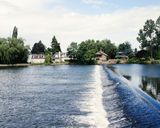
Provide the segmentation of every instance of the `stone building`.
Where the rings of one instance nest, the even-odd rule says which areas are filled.
[[[97,64],[105,64],[106,63],[108,59],[108,55],[106,54],[101,50],[100,51],[96,53],[96,58]]]

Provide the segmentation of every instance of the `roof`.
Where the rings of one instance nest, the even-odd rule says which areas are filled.
[[[124,55],[116,55],[115,59],[116,58],[128,58],[128,56]]]
[[[95,54],[98,55],[102,55],[109,56],[101,50]]]

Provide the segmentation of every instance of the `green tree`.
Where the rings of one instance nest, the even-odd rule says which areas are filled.
[[[123,52],[127,55],[130,55],[128,54],[132,53],[132,51],[131,44],[127,41],[121,44],[119,44],[118,49],[119,52]]]
[[[52,51],[51,53],[50,48],[47,48],[45,51],[45,64],[51,64],[52,62]]]
[[[149,52],[150,50],[150,56],[152,60],[153,56],[153,49],[157,42],[156,41],[156,26],[155,22],[151,19],[146,21],[144,27],[143,25],[143,29],[140,29],[137,39],[141,45],[141,46],[142,49],[146,48]]]
[[[24,45],[24,43],[22,39],[20,37],[19,39],[13,38],[6,38],[8,39],[1,38],[0,41],[0,64],[10,64],[23,63],[27,63],[28,56],[29,52],[28,49],[29,51],[29,47]]]
[[[156,49],[155,47],[156,53],[156,59],[160,59],[160,15],[156,21]]]
[[[61,52],[60,43],[59,44],[55,36],[53,36],[51,44],[52,53],[53,55],[57,52]]]
[[[87,41],[83,41],[83,42],[79,44],[77,54],[77,59],[78,63],[83,64],[95,64],[96,60],[95,62],[95,55],[98,50],[96,44],[94,40],[85,40]]]
[[[73,41],[67,49],[67,53],[68,57],[72,59],[76,59],[77,57],[78,46],[77,43],[74,42]]]
[[[43,54],[45,51],[45,47],[41,40],[37,43],[35,43],[32,49],[31,53],[34,54]]]
[[[106,53],[109,57],[109,58],[113,59],[111,58],[115,58],[117,50],[117,48],[114,43],[111,43],[111,41],[106,39],[101,41],[96,41],[96,46],[97,44],[98,51],[101,50]]]
[[[18,39],[12,38],[8,38],[8,41],[7,41],[9,45],[9,47],[8,51],[7,51],[10,58],[9,59],[11,64],[20,63],[26,63],[28,58],[29,50],[29,46],[25,46],[24,43],[23,39],[19,38]]]
[[[12,38],[16,38],[17,40],[18,34],[18,28],[15,26],[13,30],[12,37]]]

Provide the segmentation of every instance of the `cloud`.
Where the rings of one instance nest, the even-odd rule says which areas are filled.
[[[60,6],[54,8],[49,10],[46,10],[42,8],[46,4],[44,0],[35,0],[31,3],[26,0],[23,1],[19,0],[14,0],[6,1],[9,3],[4,3],[4,1],[0,0],[0,9],[1,7],[0,14],[0,37],[4,37],[11,36],[13,27],[16,25],[19,30],[19,36],[24,38],[26,40],[26,44],[30,44],[32,46],[36,41],[37,43],[40,39],[46,46],[50,46],[51,38],[52,40],[53,35],[56,35],[57,39],[61,44],[62,50],[65,51],[68,45],[73,41],[81,42],[81,41],[89,39],[89,38],[94,39],[103,39],[108,38],[112,40],[117,45],[127,40],[131,42],[134,47],[138,47],[139,44],[136,40],[137,34],[139,30],[143,25],[146,20],[151,18],[155,20],[159,15],[160,10],[160,6],[154,7],[148,7],[134,8],[127,10],[118,10],[114,12],[110,13],[100,14],[94,15],[84,14],[78,13]],[[25,5],[22,4],[25,3]]]

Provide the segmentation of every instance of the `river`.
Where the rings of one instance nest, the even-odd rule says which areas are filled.
[[[145,92],[155,99],[156,100],[160,101],[160,65],[147,65],[133,64],[129,64],[127,65],[114,65],[116,72],[123,75],[124,77],[130,81],[131,85],[132,86],[136,86],[140,88]]]
[[[65,127],[97,127],[101,128],[106,127],[108,123],[102,101],[102,93],[103,93],[101,81],[101,72],[102,68],[99,66],[69,66],[33,66],[25,68],[19,68],[1,69],[0,72],[0,125],[1,128],[43,128],[58,127],[56,128]]]
[[[18,68],[10,68],[0,69],[0,128],[71,128],[129,128],[134,127],[141,128],[156,128],[160,127],[160,115],[159,102],[157,102],[140,88],[140,86],[131,87],[131,76],[126,75],[124,76],[130,80],[124,78],[121,71],[118,73],[114,73],[111,69],[106,66],[84,66],[60,65],[58,66],[33,66]],[[119,69],[118,64],[113,70]]]

